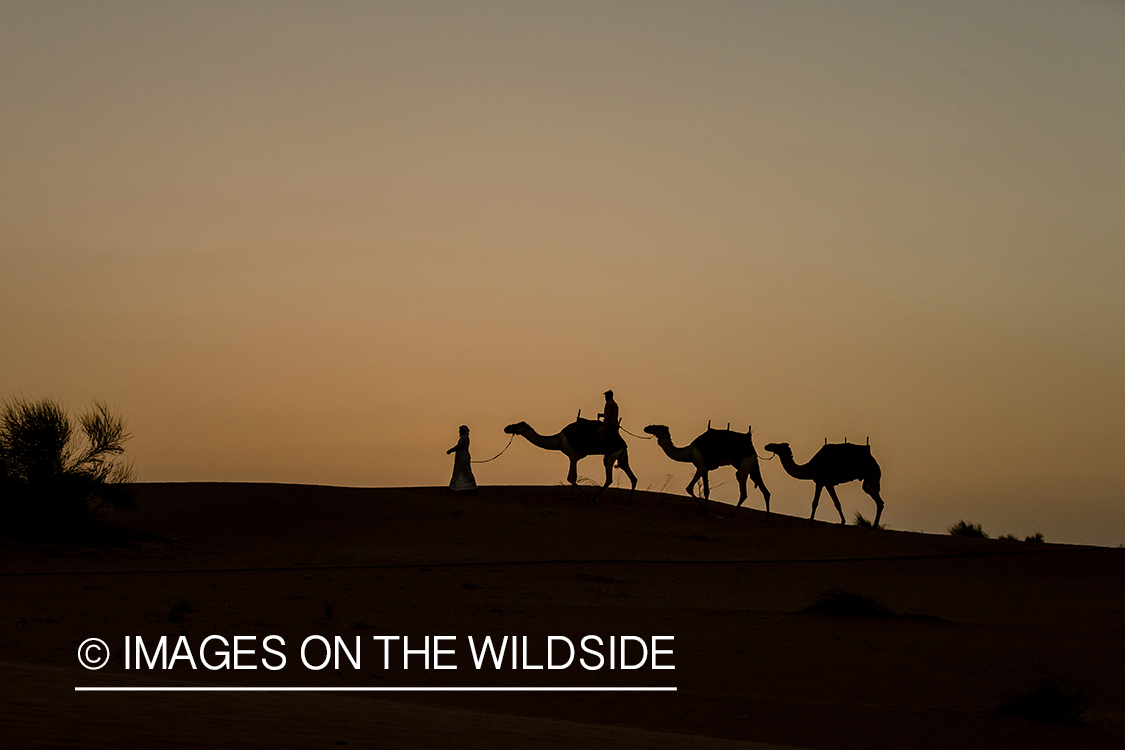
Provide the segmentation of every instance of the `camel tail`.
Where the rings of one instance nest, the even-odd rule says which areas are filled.
[[[872,490],[878,492],[880,488],[881,472],[881,468],[875,458],[871,455],[869,446],[862,446],[866,452],[863,463],[863,490],[869,492]]]
[[[758,462],[756,459],[752,464],[749,474],[755,488],[762,490],[766,490]]]
[[[862,487],[863,491],[869,495],[874,496],[880,494],[880,476],[877,472],[874,476],[871,476],[863,480]]]

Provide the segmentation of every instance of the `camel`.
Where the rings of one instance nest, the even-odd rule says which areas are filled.
[[[766,445],[765,449],[778,455],[786,472],[794,478],[813,480],[816,486],[810,519],[814,519],[822,489],[827,490],[841,518],[841,525],[846,523],[835,489],[836,485],[855,480],[862,480],[862,490],[875,501],[877,510],[873,526],[878,526],[884,504],[880,497],[880,487],[881,469],[871,453],[869,445],[850,444],[846,442],[842,444],[825,444],[806,464],[800,465],[795,463],[789,443],[773,443]]]
[[[740,500],[729,516],[734,515],[747,498],[746,479],[750,478],[763,495],[768,515],[770,494],[762,479],[757,455],[752,442],[751,428],[744,434],[728,430],[717,430],[710,427],[685,447],[676,447],[671,440],[669,428],[663,425],[648,425],[644,431],[655,436],[659,445],[668,457],[675,461],[691,463],[696,467],[696,472],[687,488],[688,495],[695,497],[694,490],[697,481],[702,479],[703,496],[698,513],[706,516],[709,499],[708,472],[723,466],[735,467],[740,489]]]
[[[626,443],[616,431],[607,431],[604,436],[599,436],[598,429],[604,423],[579,417],[560,432],[553,435],[540,435],[524,421],[504,427],[504,433],[522,436],[534,445],[543,449],[560,451],[570,459],[570,466],[567,479],[573,493],[577,485],[577,462],[588,455],[602,455],[606,473],[605,483],[590,500],[594,501],[612,482],[612,471],[615,463],[624,471],[631,481],[631,489],[627,503],[631,505],[638,480],[629,467]]]

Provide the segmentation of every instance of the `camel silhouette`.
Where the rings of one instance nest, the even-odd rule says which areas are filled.
[[[810,519],[814,519],[822,489],[826,488],[840,516],[842,526],[846,522],[835,489],[836,485],[855,480],[862,480],[862,489],[875,501],[877,510],[873,526],[878,526],[884,504],[880,497],[880,487],[881,469],[871,453],[870,445],[844,444],[825,444],[806,464],[800,465],[795,463],[789,443],[772,443],[765,446],[765,450],[772,452],[780,457],[783,468],[792,478],[813,480],[816,486]]]
[[[567,480],[573,492],[577,485],[577,464],[580,459],[592,455],[602,455],[606,473],[605,483],[590,500],[594,501],[612,481],[612,470],[615,463],[624,471],[631,481],[631,489],[627,504],[631,504],[638,480],[628,465],[627,445],[616,431],[608,431],[603,436],[597,433],[603,422],[579,418],[554,435],[540,435],[524,421],[504,427],[504,433],[522,436],[535,446],[548,450],[556,450],[565,454],[570,462]]]
[[[747,498],[746,479],[750,478],[763,495],[768,515],[770,494],[762,479],[757,455],[752,442],[751,429],[745,434],[728,430],[717,430],[710,427],[685,447],[678,447],[673,444],[668,427],[663,425],[648,425],[644,431],[655,436],[659,445],[668,457],[675,461],[691,463],[696,467],[696,472],[687,488],[688,495],[695,497],[694,488],[698,480],[702,479],[703,497],[698,510],[699,515],[706,515],[709,501],[709,472],[722,466],[731,466],[735,468],[740,490],[740,500],[730,514],[734,515]]]

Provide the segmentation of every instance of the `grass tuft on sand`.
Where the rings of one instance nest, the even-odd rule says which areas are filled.
[[[1054,677],[1044,676],[1034,679],[1026,689],[1005,696],[1005,703],[994,710],[996,714],[1021,717],[1039,722],[1057,724],[1081,724],[1088,705],[1085,692]]]
[[[883,530],[886,528],[884,524],[875,524],[870,520],[865,518],[858,510],[854,515],[854,525],[863,528],[879,530]]]
[[[983,529],[982,524],[971,524],[963,520],[948,528],[948,533],[953,536],[988,539],[989,535]]]
[[[886,618],[898,616],[893,611],[869,596],[848,591],[837,589],[825,595],[816,602],[802,609],[801,613],[836,615],[855,617],[867,617]]]

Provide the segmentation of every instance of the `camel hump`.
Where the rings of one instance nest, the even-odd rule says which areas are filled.
[[[699,449],[709,463],[718,466],[732,464],[747,456],[755,453],[750,435],[723,429],[709,429],[692,441],[691,445]]]
[[[843,459],[854,459],[871,456],[871,450],[869,445],[846,443],[838,443],[836,444],[826,444],[818,451],[817,455],[822,455]]]
[[[848,443],[840,444],[825,444],[812,459],[841,482],[866,478],[878,480],[881,470],[868,445],[860,445]]]
[[[599,429],[605,424],[599,421],[580,418],[565,427],[562,431],[571,447],[579,453],[583,455],[605,454],[627,446],[616,430],[609,430],[599,435]]]
[[[595,420],[579,418],[562,429],[563,434],[571,445],[576,447],[580,444],[586,444],[596,440],[598,428],[602,424]]]

